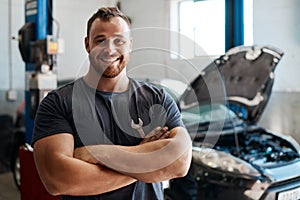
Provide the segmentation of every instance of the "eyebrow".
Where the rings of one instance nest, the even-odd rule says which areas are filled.
[[[101,38],[106,38],[105,35],[96,35],[93,39],[93,40]]]
[[[99,34],[101,35],[96,35],[93,39],[93,40],[101,38],[106,38],[106,36],[104,35]],[[119,37],[126,38],[123,34],[114,34],[113,37]]]

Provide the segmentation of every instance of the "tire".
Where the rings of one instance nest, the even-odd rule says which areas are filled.
[[[13,133],[13,141],[11,158],[10,167],[13,174],[14,182],[18,189],[20,189],[21,182],[20,181],[20,167],[19,152],[19,148],[24,145],[25,145],[25,132],[20,130]]]
[[[13,171],[13,177],[15,184],[19,190],[21,185],[20,174],[20,163],[19,156],[17,156],[14,161],[13,166],[12,173]]]

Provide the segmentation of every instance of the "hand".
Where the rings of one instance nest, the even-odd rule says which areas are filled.
[[[140,144],[143,144],[149,142],[155,141],[160,139],[164,139],[171,138],[175,136],[174,133],[168,130],[168,127],[162,127],[164,128],[158,127],[157,127],[151,131],[142,141]]]
[[[83,146],[83,147],[76,148],[74,151],[74,156],[73,154],[74,158],[76,158],[93,164],[99,164],[99,162],[91,153],[87,148]]]

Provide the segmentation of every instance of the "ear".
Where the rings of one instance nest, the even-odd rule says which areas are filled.
[[[88,53],[90,53],[89,39],[88,37],[85,37],[85,48]]]

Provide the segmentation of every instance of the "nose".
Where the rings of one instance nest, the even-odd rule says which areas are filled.
[[[106,52],[110,54],[112,54],[116,52],[116,47],[113,41],[113,40],[108,39],[108,40],[105,41],[104,49],[105,51]]]

